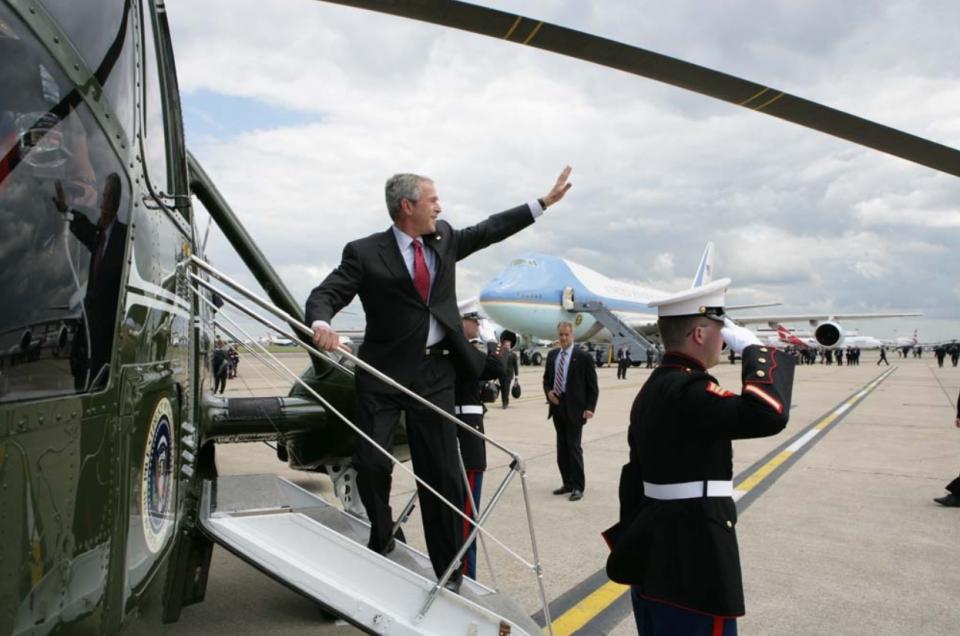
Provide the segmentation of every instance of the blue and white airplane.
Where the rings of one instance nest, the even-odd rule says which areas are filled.
[[[515,259],[480,292],[479,302],[484,311],[492,320],[530,340],[555,340],[556,324],[564,319],[574,324],[574,336],[577,341],[609,342],[611,333],[588,312],[574,312],[575,302],[600,302],[622,320],[644,336],[657,339],[656,312],[647,306],[650,301],[675,293],[615,280],[584,266],[560,257],[530,252]],[[853,320],[921,315],[916,313],[873,313],[869,314],[846,314],[731,316],[738,324],[768,324],[772,329],[783,322],[809,322],[814,329],[814,337],[820,346],[831,347],[843,346],[844,334],[838,319]],[[692,287],[697,287],[713,281],[715,251],[713,243],[708,243],[693,279]],[[727,306],[727,312],[776,305],[781,303]]]

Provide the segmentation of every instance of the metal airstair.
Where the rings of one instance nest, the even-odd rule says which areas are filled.
[[[343,511],[318,496],[281,477],[270,475],[229,476],[205,483],[201,511],[200,525],[216,542],[289,587],[305,595],[359,627],[378,634],[498,635],[540,633],[540,628],[506,595],[465,577],[459,595],[443,589],[423,616],[418,614],[436,583],[428,556],[399,541],[395,550],[385,557],[366,548],[369,524]]]
[[[574,301],[572,311],[577,312],[589,313],[605,328],[611,333],[611,345],[615,351],[624,343],[629,344],[631,352],[641,352],[645,353],[649,350],[656,351],[656,345],[621,319],[600,301],[590,301],[584,302]]]
[[[370,524],[285,479],[272,475],[221,476],[204,482],[198,524],[213,540],[278,581],[320,603],[323,607],[370,633],[406,635],[421,634],[479,636],[534,635],[544,631],[506,593],[465,577],[458,594],[443,587],[470,543],[477,541],[478,557],[484,556],[495,585],[496,581],[487,554],[487,540],[503,549],[535,575],[548,633],[552,633],[526,485],[525,464],[520,456],[422,399],[344,350],[333,356],[312,347],[289,332],[288,325],[309,336],[311,329],[196,257],[191,257],[189,279],[196,298],[210,307],[216,328],[243,346],[269,368],[303,387],[326,411],[325,417],[338,417],[360,437],[373,442],[308,384],[260,345],[240,326],[211,301],[214,294],[252,319],[285,336],[315,356],[352,373],[345,363],[352,363],[422,402],[455,424],[483,438],[490,448],[502,451],[512,459],[506,476],[492,491],[487,504],[472,507],[480,513],[474,520],[440,497],[473,528],[462,549],[438,581],[427,555],[397,540],[395,550],[385,557],[366,548]],[[519,475],[530,539],[530,560],[490,533],[483,525],[511,482]],[[241,304],[222,288],[224,284],[287,324],[279,325]],[[410,474],[418,483],[440,496],[383,448],[377,447],[397,468]],[[398,518],[406,518],[414,502],[412,498]]]

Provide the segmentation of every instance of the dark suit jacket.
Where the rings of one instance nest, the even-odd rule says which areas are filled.
[[[75,212],[71,227],[71,231],[90,252],[88,279],[84,303],[92,342],[90,354],[95,372],[99,370],[99,366],[109,361],[116,318],[127,233],[127,225],[115,220],[99,267],[95,268],[97,257],[96,252],[100,229],[81,212]]]
[[[567,369],[566,391],[559,407],[550,403],[548,411],[548,419],[553,417],[557,408],[565,407],[567,418],[571,422],[584,424],[583,410],[595,411],[599,393],[595,362],[590,354],[578,348],[574,345]],[[551,350],[546,359],[543,386],[545,394],[553,389],[555,378],[555,365],[560,349]]]
[[[503,365],[501,359],[492,350],[480,343],[473,343],[475,347],[481,347],[488,350],[485,356],[481,350],[477,349],[475,357],[483,360],[480,377],[458,374],[456,379],[455,396],[455,402],[457,406],[482,406],[481,394],[481,382],[498,378],[503,374]],[[485,448],[485,442],[480,438],[458,427],[457,434],[460,446],[460,450],[466,470],[486,470],[487,466]],[[462,414],[458,416],[460,420],[482,433],[484,432],[483,419],[483,413],[477,414]]]
[[[479,376],[484,360],[471,354],[472,347],[463,335],[459,311],[457,306],[455,276],[456,262],[489,245],[504,239],[533,223],[533,217],[527,204],[494,215],[472,227],[456,230],[444,221],[438,221],[436,233],[422,238],[437,256],[437,269],[431,288],[428,305],[418,294],[400,252],[392,229],[350,242],[344,248],[341,263],[310,295],[306,304],[306,321],[308,325],[317,320],[331,321],[334,315],[359,295],[367,318],[364,341],[358,353],[359,357],[405,386],[410,386],[417,367],[413,362],[422,358],[429,327],[429,316],[434,315],[446,333],[446,341],[453,352],[454,361],[463,372],[474,377]],[[381,392],[395,391],[366,373],[358,372],[356,378],[358,389]]]

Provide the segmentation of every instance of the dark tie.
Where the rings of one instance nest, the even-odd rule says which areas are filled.
[[[430,274],[425,261],[423,250],[423,246],[420,240],[418,239],[413,241],[414,251],[414,284],[416,289],[426,304],[428,299],[430,287]]]
[[[566,367],[566,350],[561,349],[560,356],[557,366],[553,390],[555,395],[559,396],[563,392]]]
[[[98,229],[97,235],[97,239],[92,270],[90,277],[92,287],[97,287],[97,283],[99,278],[99,272],[103,259],[106,236],[106,231],[102,229]]]

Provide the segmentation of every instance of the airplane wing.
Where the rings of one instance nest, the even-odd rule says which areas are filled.
[[[960,152],[956,149],[757,83],[651,51],[594,35],[501,11],[454,0],[325,0],[331,2],[419,20],[505,40],[564,55],[658,81],[782,119],[956,176],[960,176]]]
[[[729,316],[739,324],[751,324],[770,323],[774,329],[777,323],[788,322],[799,322],[808,321],[813,325],[823,321],[846,320],[858,320],[903,317],[913,317],[922,316],[922,313],[910,312],[897,313],[833,314],[797,314],[746,316]]]
[[[747,304],[739,305],[730,305],[725,307],[725,312],[738,311],[748,309],[764,308],[768,307],[779,306],[783,304],[782,302],[768,302],[766,303]]]

